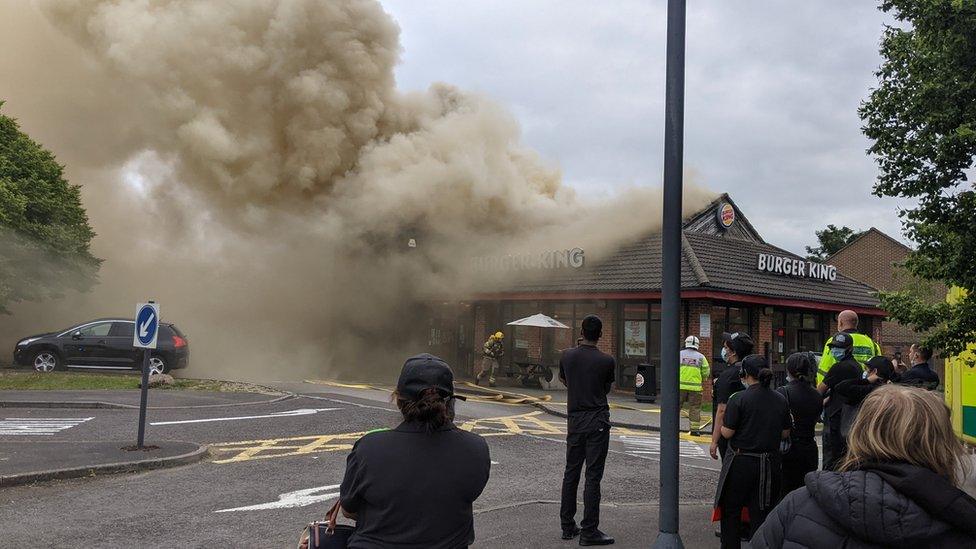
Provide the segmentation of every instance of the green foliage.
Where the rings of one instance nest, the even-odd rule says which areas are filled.
[[[968,297],[955,304],[929,304],[906,292],[883,294],[882,304],[893,318],[922,331],[933,329],[925,343],[950,355],[963,350],[967,342],[976,340],[976,194],[967,176],[976,155],[976,3],[972,0],[883,0],[880,8],[894,17],[900,25],[885,27],[880,50],[885,61],[876,73],[879,83],[859,109],[865,135],[874,142],[869,151],[875,156],[881,172],[874,189],[875,195],[916,199],[919,206],[900,212],[906,235],[917,244],[917,248],[905,265],[915,277],[967,289]]]
[[[94,234],[80,200],[80,187],[68,183],[63,176],[63,169],[52,154],[23,133],[14,119],[0,114],[0,312],[6,313],[9,305],[22,301],[35,301],[61,296],[66,289],[89,290],[95,282],[100,260],[90,254],[89,246]]]
[[[824,230],[816,231],[819,247],[813,247],[807,246],[808,259],[815,261],[822,262],[848,244],[863,234],[863,231],[856,231],[846,226],[839,228],[830,223]]]

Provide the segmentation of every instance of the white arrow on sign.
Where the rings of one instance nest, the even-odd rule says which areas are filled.
[[[339,410],[342,408],[327,408],[323,409],[299,409],[274,413],[265,415],[232,417],[213,418],[186,420],[155,422],[149,424],[153,426],[181,424],[212,422],[270,418],[288,417],[314,414],[321,412]]]
[[[216,510],[217,513],[276,509],[300,507],[306,506],[333,498],[338,497],[339,493],[331,491],[338,489],[340,485],[329,485],[280,494],[277,501],[235,508]],[[319,492],[331,492],[322,494]]]
[[[148,329],[152,322],[154,318],[154,313],[152,313],[144,323],[139,326],[139,338],[146,338],[148,335]]]

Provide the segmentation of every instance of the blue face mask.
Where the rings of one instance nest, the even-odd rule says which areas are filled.
[[[866,379],[865,380],[869,377],[869,373],[866,371],[862,373],[862,379]]]
[[[845,349],[836,347],[832,347],[830,351],[831,355],[833,356],[835,360],[840,361],[844,359],[847,353]]]
[[[724,346],[721,350],[721,357],[723,361],[728,362],[728,354],[727,350]]]

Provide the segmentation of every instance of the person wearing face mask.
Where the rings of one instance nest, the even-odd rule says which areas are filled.
[[[938,386],[940,381],[937,373],[930,368],[929,361],[932,356],[932,351],[925,347],[916,344],[912,348],[912,352],[909,358],[913,366],[905,372],[901,379],[901,383],[913,385],[932,390],[935,390]]]
[[[858,315],[853,310],[844,310],[839,313],[837,317],[838,331],[850,335],[853,341],[851,354],[857,362],[863,367],[869,359],[882,354],[880,347],[868,336],[857,332],[859,321]],[[831,338],[825,344],[818,370],[817,383],[820,384],[836,360],[831,353]]]
[[[842,437],[847,440],[852,426],[860,408],[862,401],[873,391],[890,383],[897,382],[901,379],[893,364],[887,357],[877,356],[868,361],[866,369],[861,378],[845,380],[837,384],[833,391],[845,400],[841,414],[840,425],[840,432]]]
[[[824,424],[823,435],[823,470],[835,470],[836,466],[843,457],[846,451],[846,442],[841,433],[841,413],[846,402],[842,395],[836,394],[833,390],[837,385],[846,380],[854,380],[862,378],[862,367],[853,356],[854,338],[846,332],[839,332],[832,337],[828,346],[833,363],[823,380],[818,386],[818,391],[825,397],[823,417]]]
[[[723,333],[723,346],[721,350],[721,356],[726,365],[715,381],[714,390],[715,412],[710,450],[711,459],[718,459],[720,454],[724,461],[728,441],[721,436],[721,428],[723,424],[726,406],[732,394],[745,389],[740,379],[741,360],[752,353],[754,346],[753,341],[749,335],[743,332]]]
[[[782,455],[782,472],[781,497],[798,488],[804,487],[804,478],[807,473],[817,470],[819,463],[819,453],[815,438],[815,427],[822,413],[823,407],[823,399],[819,392],[811,385],[811,378],[815,375],[816,369],[813,357],[807,351],[791,354],[787,360],[787,385],[776,390],[785,397],[793,419],[793,428],[790,434],[790,445],[788,451]]]

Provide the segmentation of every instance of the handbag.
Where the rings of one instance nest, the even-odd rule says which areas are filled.
[[[298,544],[298,549],[346,549],[350,539],[356,528],[353,526],[336,524],[340,510],[340,502],[337,500],[327,513],[325,521],[316,521],[308,524],[303,531]]]

